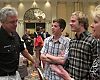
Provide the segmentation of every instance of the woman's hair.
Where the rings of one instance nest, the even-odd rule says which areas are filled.
[[[1,23],[5,22],[6,21],[8,16],[18,16],[18,13],[15,8],[11,7],[5,7],[1,9],[0,12],[0,19]]]
[[[98,17],[96,18],[100,19],[100,5],[98,5],[95,9],[93,17]]]
[[[84,25],[84,29],[87,30],[88,30],[89,25],[87,15],[86,17],[86,13],[85,15],[84,13],[80,11],[77,11],[73,13],[72,14],[73,17],[75,15],[78,19],[79,25],[80,23]]]

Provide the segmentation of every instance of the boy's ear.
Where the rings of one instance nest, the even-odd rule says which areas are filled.
[[[80,25],[80,26],[84,26],[81,22]]]

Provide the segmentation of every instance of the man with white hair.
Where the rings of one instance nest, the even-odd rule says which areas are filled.
[[[23,43],[20,38],[16,31],[18,19],[18,14],[15,8],[9,7],[5,7],[1,9],[0,12],[0,21],[2,24],[0,28],[0,80],[21,80],[21,79],[18,73],[17,68],[18,70],[19,58],[20,53],[21,51],[22,55],[34,63],[34,59],[33,58],[24,47]]]

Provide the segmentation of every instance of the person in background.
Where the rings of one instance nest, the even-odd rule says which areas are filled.
[[[28,76],[27,61],[27,60],[20,52],[19,64],[18,71],[22,80],[25,80],[25,77]]]
[[[40,26],[40,30],[41,36],[43,40],[43,42],[46,37],[45,32],[45,28],[41,27]]]
[[[53,36],[52,34],[49,38],[48,36],[44,41],[44,44],[42,49],[41,50],[41,60],[45,63],[44,72],[45,73],[43,73],[46,79],[49,80],[62,80],[62,78],[56,75],[57,74],[53,71],[51,69],[50,65],[53,64],[59,65],[63,65],[64,62],[67,56],[66,57],[65,54],[67,55],[69,46],[70,39],[65,37],[65,36],[62,35],[62,33],[66,26],[66,23],[64,19],[58,18],[60,19],[57,19],[53,20],[52,27],[52,32]]]
[[[33,44],[33,40],[30,36],[30,33],[26,28],[25,33],[22,37],[22,38],[24,41],[27,49],[30,54],[33,55],[33,46],[34,48]]]
[[[45,32],[46,36],[46,38],[52,36],[47,32]]]
[[[18,20],[18,13],[16,9],[12,7],[5,7],[1,9],[0,10],[0,21],[2,24],[0,28],[0,80],[21,80],[20,76],[17,70],[18,70],[19,60],[19,56],[21,52],[23,56],[29,60],[35,65],[33,57],[29,54],[27,49],[24,48],[24,45],[19,36],[17,32],[16,31]]]
[[[47,32],[45,32],[45,28],[41,27],[40,26],[42,38],[43,40],[48,37],[51,35]]]
[[[68,65],[68,68],[66,70],[68,71],[65,71],[63,67],[59,65],[60,66],[53,65],[51,66],[53,70],[57,72],[60,76],[62,76],[64,80],[74,80],[72,79],[79,80],[92,80],[90,74],[89,75],[90,69],[91,67],[93,62],[96,58],[98,56],[97,47],[98,49],[97,44],[98,44],[97,40],[93,37],[91,35],[87,30],[88,30],[88,19],[85,14],[79,11],[75,11],[77,12],[72,13],[72,15],[70,19],[70,23],[71,29],[73,32],[76,32],[75,37],[74,39],[71,39],[69,47],[68,60],[65,61],[68,61],[68,64],[65,63],[65,66]],[[69,76],[68,74],[69,72]]]
[[[35,53],[37,60],[36,58],[37,62],[37,65],[41,66],[41,62],[40,58],[41,52],[40,54],[41,49],[43,46],[43,39],[42,39],[40,26],[37,26],[36,28],[36,32],[34,32],[34,47]]]

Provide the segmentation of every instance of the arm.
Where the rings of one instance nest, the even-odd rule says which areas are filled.
[[[41,54],[40,57],[42,61],[47,62],[51,62],[51,60],[47,58],[46,54],[48,54],[47,51],[48,53],[48,49],[46,43],[47,45],[47,39],[45,39],[44,42],[44,44],[41,50]]]
[[[35,37],[33,43],[34,41],[34,50],[35,48],[36,39]]]
[[[47,53],[48,54],[41,54],[41,60],[43,60],[43,61],[55,64],[64,64],[65,60],[63,56],[54,56]]]
[[[40,60],[47,62],[51,62],[51,60],[47,58],[46,54],[41,54],[40,58],[42,59]]]
[[[33,58],[29,53],[27,49],[26,49],[22,51],[22,55],[33,63],[35,62]]]
[[[65,80],[73,80],[75,79],[71,78],[67,71],[60,65],[52,65],[50,66],[53,71],[54,71]]]
[[[46,56],[49,60],[50,63],[60,64],[64,64],[65,61],[64,56],[55,56],[48,54],[46,54]]]
[[[42,60],[49,63],[59,64],[63,64],[65,59],[64,55],[64,51],[63,54],[63,56],[60,52],[58,56],[52,55],[51,54],[53,53],[49,53],[48,47],[50,47],[50,45],[48,45],[49,41],[49,38],[47,38],[44,40],[44,44],[41,50],[41,60]]]

